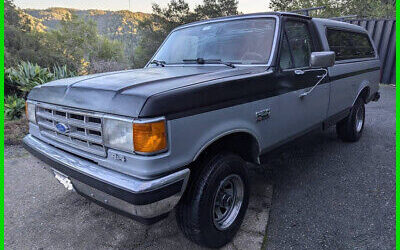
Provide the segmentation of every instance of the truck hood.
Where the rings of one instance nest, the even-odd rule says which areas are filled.
[[[138,117],[145,103],[151,96],[177,89],[225,78],[233,77],[250,73],[249,69],[230,68],[223,66],[199,66],[178,66],[156,67],[99,74],[63,79],[55,81],[35,87],[29,94],[28,99],[46,103],[60,105],[75,108],[132,117]]]

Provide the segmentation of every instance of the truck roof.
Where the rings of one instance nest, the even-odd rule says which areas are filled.
[[[319,25],[323,25],[334,26],[342,28],[345,28],[358,31],[361,32],[366,32],[364,31],[366,30],[359,26],[345,22],[338,21],[330,19],[322,18],[314,18],[307,16],[295,13],[289,12],[262,12],[258,13],[255,13],[238,15],[222,17],[215,18],[204,20],[194,22],[182,25],[176,28],[176,29],[180,29],[186,27],[199,24],[211,22],[216,21],[221,21],[233,19],[238,19],[248,17],[253,17],[269,15],[284,16],[288,16],[305,19],[310,20],[312,19],[315,24]]]
[[[318,18],[312,18],[312,21],[318,26],[326,26],[342,28],[356,31],[366,33],[364,32],[368,32],[365,29],[360,26],[353,24],[352,24],[345,22],[330,19]]]
[[[291,16],[299,18],[308,19],[308,20],[312,19],[311,17],[299,14],[288,12],[262,12],[258,13],[254,13],[238,15],[229,16],[213,18],[194,22],[182,25],[176,28],[179,29],[198,24],[206,23],[216,21],[222,21],[226,20],[242,18],[249,17],[253,17],[269,15],[284,16]]]

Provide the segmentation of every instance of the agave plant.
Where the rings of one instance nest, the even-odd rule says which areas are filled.
[[[76,76],[76,75],[73,71],[69,71],[66,66],[57,66],[53,67],[53,73],[47,68],[43,68],[36,64],[33,64],[29,62],[22,62],[15,68],[10,68],[5,70],[5,79],[8,83],[13,85],[17,87],[19,91],[21,91],[23,97],[26,97],[30,90],[32,90],[35,86],[43,84],[50,81],[65,78]]]
[[[23,94],[24,98],[30,90],[36,86],[50,81],[54,79],[54,75],[46,68],[43,68],[36,64],[33,64],[29,62],[22,62],[15,68],[11,68],[6,70],[6,77],[8,77],[10,81],[14,83]]]
[[[62,66],[54,66],[53,69],[53,76],[54,80],[66,78],[73,77],[77,75],[72,71],[68,70],[66,65]]]
[[[11,96],[7,96],[4,100],[4,115],[6,120],[12,120],[21,118],[22,115],[24,111],[25,106],[25,102],[23,98],[19,98],[18,96],[14,95],[9,95]]]

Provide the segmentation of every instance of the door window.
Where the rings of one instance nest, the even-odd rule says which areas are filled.
[[[282,69],[293,68],[299,68],[308,67],[309,65],[311,53],[314,49],[311,36],[308,28],[308,24],[306,22],[290,21],[285,22],[284,38],[282,43],[280,65],[281,63]],[[288,54],[292,56],[288,56]]]
[[[280,68],[284,70],[287,69],[293,68],[293,64],[292,60],[289,46],[286,34],[284,34],[282,44],[280,56]]]

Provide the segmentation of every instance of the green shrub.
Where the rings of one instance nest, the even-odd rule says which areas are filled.
[[[16,83],[11,80],[10,74],[10,70],[8,70],[6,69],[4,73],[5,73],[4,78],[4,96],[13,95],[20,95],[21,93],[16,84]]]
[[[18,96],[14,95],[9,95],[11,96],[7,96],[4,100],[4,115],[6,120],[13,120],[21,118],[24,111],[25,106],[25,102],[23,98],[19,98]]]

